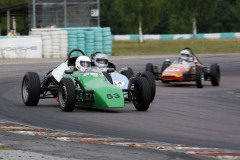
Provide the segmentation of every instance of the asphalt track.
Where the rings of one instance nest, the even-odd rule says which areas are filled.
[[[220,55],[199,55],[200,60],[206,65],[216,62],[220,65],[222,74],[220,87],[213,87],[210,82],[205,82],[205,87],[201,89],[197,88],[194,82],[186,83],[177,83],[163,84],[159,81],[156,81],[157,88],[156,92],[156,96],[148,111],[144,112],[136,111],[132,103],[127,103],[125,109],[99,109],[80,106],[70,113],[62,112],[55,99],[47,100],[40,100],[38,107],[28,107],[23,105],[21,95],[21,82],[24,75],[27,71],[33,71],[37,72],[42,80],[47,72],[60,64],[60,61],[56,62],[44,62],[9,64],[0,64],[0,104],[1,108],[0,115],[0,120],[8,120],[46,128],[50,128],[60,130],[89,133],[114,137],[120,137],[133,139],[182,144],[204,147],[222,148],[240,150],[240,67],[240,54],[222,54]],[[162,56],[152,57],[117,57],[111,58],[111,61],[116,65],[118,70],[122,67],[129,66],[136,72],[144,71],[146,62],[156,64],[160,67],[165,58],[176,59],[175,55],[168,57]]]

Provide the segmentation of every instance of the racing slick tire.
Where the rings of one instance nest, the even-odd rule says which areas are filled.
[[[152,63],[147,63],[145,68],[145,72],[146,71],[153,73],[154,73],[153,70],[154,72],[153,65]]]
[[[130,68],[126,69],[128,70],[124,70],[120,72],[121,74],[125,76],[129,79],[135,76],[134,75],[134,74],[132,69]]]
[[[40,95],[40,79],[38,74],[34,72],[27,72],[24,77],[22,83],[22,97],[23,101],[26,106],[36,106],[38,104]]]
[[[146,78],[142,77],[136,77],[133,82],[134,86],[134,91],[132,93],[133,103],[135,107],[138,111],[145,111],[149,108],[151,100],[151,92],[149,84]]]
[[[161,73],[163,73],[163,72],[166,68],[170,66],[171,62],[172,61],[167,61],[165,60],[162,65],[161,69]],[[169,83],[169,81],[161,80],[163,84],[164,83]]]
[[[148,71],[144,72],[141,74],[141,77],[143,77],[147,79],[149,83],[151,92],[151,102],[154,100],[156,91],[156,85],[154,77],[152,73],[150,72],[146,72]]]
[[[212,86],[219,86],[220,82],[220,76],[221,76],[220,72],[220,68],[218,64],[217,63],[213,63],[212,65],[211,63],[210,70],[210,74],[211,82]]]
[[[168,67],[171,65],[171,61],[169,60],[165,60],[162,65],[161,69],[161,73],[162,72]]]
[[[61,79],[58,91],[59,104],[62,110],[62,111],[67,112],[72,112],[75,106],[76,99],[76,95],[75,88],[73,81],[69,78],[62,78],[62,81]]]
[[[198,88],[203,88],[204,86],[204,75],[202,66],[196,66],[196,84]]]
[[[106,72],[103,72],[103,74],[110,83],[113,84],[113,82],[112,78],[110,74]]]

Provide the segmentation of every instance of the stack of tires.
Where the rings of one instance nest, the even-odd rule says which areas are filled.
[[[95,51],[98,51],[103,52],[103,37],[102,30],[100,27],[99,29],[95,29],[94,32],[94,37],[95,47]]]
[[[78,45],[77,39],[78,35],[77,36],[77,31],[68,31],[68,54],[71,50],[76,49],[77,49]],[[78,56],[78,54],[79,53],[75,52],[71,55],[74,56]]]
[[[29,36],[34,37],[41,37],[42,35],[41,36],[41,31],[30,31],[29,34]]]
[[[102,28],[103,40],[103,52],[109,56],[112,54],[112,36],[111,32],[110,27],[105,27],[107,28]]]
[[[52,46],[52,57],[55,58],[60,58],[60,35],[59,31],[51,31],[50,34],[51,32]]]
[[[62,58],[66,58],[68,53],[68,32],[63,30],[58,32],[60,33],[60,57]]]
[[[86,48],[85,52],[87,56],[90,56],[94,51],[95,53],[94,42],[94,32],[92,31],[85,31],[85,48]]]
[[[42,40],[42,47],[43,45],[42,52],[43,58],[51,58],[52,56],[52,44],[51,35],[49,31],[44,31],[46,32],[41,32]]]
[[[85,46],[85,33],[84,32],[86,31],[82,30],[78,30],[78,38],[77,36],[78,40],[77,38],[78,45],[77,48],[83,51],[84,53],[86,49]]]

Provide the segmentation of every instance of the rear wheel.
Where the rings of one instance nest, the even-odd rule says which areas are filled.
[[[196,66],[196,84],[198,88],[203,88],[204,86],[204,75],[202,66]]]
[[[136,77],[134,80],[134,90],[132,92],[133,103],[135,107],[138,111],[145,111],[149,108],[151,100],[151,92],[149,84],[146,78],[142,77]]]
[[[37,73],[33,72],[27,72],[24,77],[22,83],[22,97],[23,101],[26,106],[36,106],[38,104],[40,95],[40,79]]]
[[[171,61],[168,59],[169,60],[165,60],[162,65],[161,72],[162,72],[168,67],[171,65]]]
[[[132,69],[130,68],[129,68],[126,70],[121,71],[121,74],[125,76],[129,79],[133,77],[134,77],[134,73]]]
[[[145,68],[145,72],[146,71],[153,73],[154,72],[153,65],[152,63],[147,63]]]
[[[75,87],[73,81],[69,78],[63,78],[60,82],[59,91],[58,89],[59,104],[62,110],[62,111],[69,112],[73,111],[74,107],[75,107],[76,97]]]
[[[213,86],[219,86],[220,82],[220,68],[218,64],[216,63],[212,64],[211,64],[210,68],[210,72],[211,82]]]
[[[151,102],[154,100],[156,91],[156,86],[154,77],[152,73],[150,72],[143,72],[141,75],[141,77],[143,77],[147,79],[149,83],[151,92]]]
[[[164,70],[171,65],[171,61],[169,60],[165,60],[162,65],[161,69],[161,73],[163,73]],[[169,81],[161,80],[163,84],[164,83],[169,83]]]

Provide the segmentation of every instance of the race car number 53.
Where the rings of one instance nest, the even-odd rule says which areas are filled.
[[[115,94],[107,94],[107,98],[110,99],[116,98],[120,98],[119,94],[117,93],[113,93]]]

